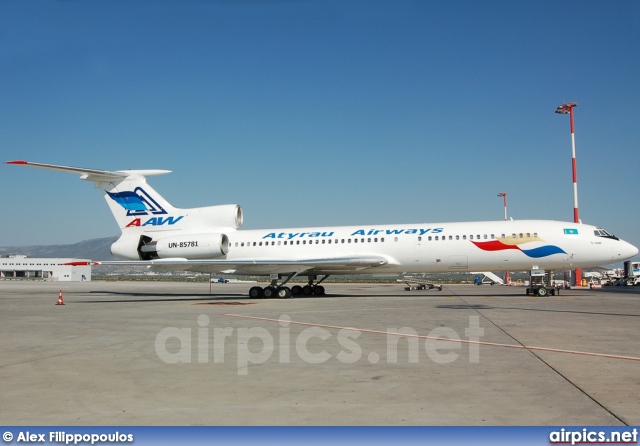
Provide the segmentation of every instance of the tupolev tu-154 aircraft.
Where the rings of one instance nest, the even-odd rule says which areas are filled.
[[[173,207],[146,182],[147,177],[169,173],[165,170],[131,170],[109,171],[21,161],[10,161],[6,164],[18,165],[79,174],[81,179],[92,182],[104,191],[104,196],[121,230],[121,237],[110,247],[113,255],[128,260],[91,262],[104,265],[147,265],[155,270],[269,276],[272,284],[264,288],[254,285],[248,295],[253,298],[288,297],[292,295],[322,295],[325,291],[321,284],[329,275],[417,273],[475,271],[553,270],[591,267],[623,261],[638,254],[637,248],[598,227],[579,223],[541,220],[491,221],[293,228],[254,230],[240,230],[243,220],[242,208],[237,205],[222,205],[184,209]],[[308,278],[307,286],[285,286],[292,279],[299,276]]]

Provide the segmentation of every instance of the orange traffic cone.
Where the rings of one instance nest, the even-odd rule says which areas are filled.
[[[58,301],[56,305],[65,305],[63,301],[62,291],[60,290]]]

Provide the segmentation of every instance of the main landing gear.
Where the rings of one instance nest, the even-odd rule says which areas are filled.
[[[252,287],[249,291],[249,297],[254,299],[265,298],[277,298],[286,299],[292,296],[313,296],[311,295],[320,296],[325,295],[325,288],[320,284],[330,276],[328,275],[324,276],[321,280],[314,284],[318,276],[309,276],[308,284],[303,286],[297,285],[290,288],[284,285],[298,274],[293,275],[288,277],[285,281],[278,285],[279,276],[271,278],[271,284],[268,286],[263,288],[258,286]]]

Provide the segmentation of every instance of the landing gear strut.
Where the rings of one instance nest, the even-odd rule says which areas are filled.
[[[285,286],[289,281],[298,275],[297,273],[290,276],[288,276],[286,280],[278,285],[279,275],[272,275],[270,285],[264,288],[257,286],[251,288],[249,292],[249,298],[277,298],[286,299],[292,296],[298,296],[300,295],[309,296],[313,295],[320,296],[325,294],[325,288],[320,284],[330,276],[328,275],[324,276],[321,280],[314,284],[317,276],[309,276],[309,280],[307,285],[303,286],[296,285],[291,288]]]

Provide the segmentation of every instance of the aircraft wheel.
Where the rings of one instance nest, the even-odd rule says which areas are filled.
[[[296,296],[302,294],[303,290],[301,286],[297,285],[296,285],[291,288],[291,291],[294,296]]]
[[[313,293],[313,288],[309,285],[305,285],[302,289],[302,294],[306,296],[312,295]]]
[[[276,296],[277,290],[274,288],[270,286],[264,288],[263,293],[264,298],[268,299],[272,298]]]
[[[528,287],[526,290],[526,295],[529,296],[530,294],[530,290]]]
[[[263,297],[263,290],[261,287],[255,286],[256,287],[252,287],[249,292],[249,297],[254,299],[258,299]]]
[[[287,299],[291,297],[291,290],[287,287],[280,287],[282,288],[278,288],[276,292],[277,297],[281,299]]]
[[[547,291],[545,287],[540,287],[537,291],[537,295],[540,297],[544,297],[547,296]]]
[[[314,295],[320,296],[325,294],[325,289],[323,286],[319,285],[318,285],[314,287],[313,290]]]

